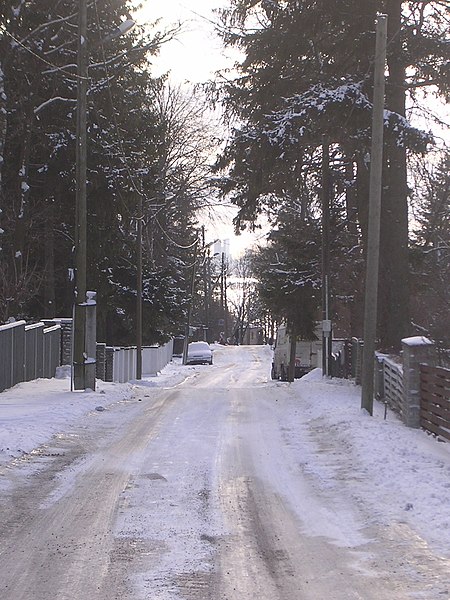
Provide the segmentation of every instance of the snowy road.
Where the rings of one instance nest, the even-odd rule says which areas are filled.
[[[217,349],[213,366],[184,368],[188,376],[182,383],[164,389],[139,387],[135,398],[109,405],[105,411],[92,411],[66,432],[9,465],[3,472],[0,547],[0,598],[7,600],[143,600],[253,600],[348,600],[450,599],[450,554],[434,548],[405,520],[385,507],[360,501],[371,496],[373,480],[359,463],[355,449],[346,443],[345,431],[330,431],[323,419],[303,412],[302,398],[295,398],[292,385],[268,380],[270,358],[268,348],[249,347]]]

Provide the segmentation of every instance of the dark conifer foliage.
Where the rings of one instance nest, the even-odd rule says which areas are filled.
[[[450,316],[450,155],[447,151],[440,162],[434,165],[417,164],[416,168],[420,173],[421,185],[416,188],[416,198],[419,202],[415,216],[416,230],[411,252],[412,266],[412,318],[417,331],[434,339],[444,348],[450,348],[450,333],[448,325]]]
[[[87,218],[88,226],[88,287],[98,293],[98,339],[117,344],[131,341],[136,301],[136,226],[138,217],[142,217],[144,226],[144,343],[160,341],[179,330],[185,308],[187,283],[186,268],[193,258],[187,249],[196,237],[196,204],[190,201],[200,185],[198,180],[185,180],[192,169],[178,162],[176,167],[165,168],[167,115],[162,115],[153,101],[165,84],[151,75],[149,58],[173,32],[145,31],[137,25],[127,35],[110,39],[110,33],[129,17],[130,4],[126,0],[88,2],[88,45],[89,49]],[[0,52],[0,128],[1,184],[0,319],[17,318],[35,319],[71,315],[73,296],[73,259],[75,204],[75,147],[77,68],[77,13],[71,0],[8,1],[1,7]],[[181,124],[171,143],[176,147],[185,124]]]
[[[289,330],[301,339],[313,339],[320,303],[320,267],[317,260],[320,255],[320,226],[314,219],[301,219],[290,211],[286,211],[280,218],[279,226],[270,233],[267,246],[261,248],[254,256],[253,262],[255,274],[258,280],[257,288],[263,305],[270,310],[277,321],[285,320]],[[296,224],[295,230],[291,224]]]
[[[228,116],[236,124],[228,144],[217,163],[219,188],[238,206],[237,229],[252,227],[258,214],[264,211],[273,214],[277,207],[301,197],[301,175],[305,168],[305,159],[317,152],[325,141],[340,158],[341,164],[333,185],[333,194],[345,193],[348,213],[341,225],[364,253],[367,232],[373,70],[376,13],[381,10],[388,14],[388,67],[385,122],[385,160],[383,196],[380,310],[380,335],[384,348],[398,347],[402,338],[410,332],[408,304],[408,194],[406,160],[407,152],[426,152],[431,136],[412,127],[406,118],[406,93],[434,83],[439,94],[448,94],[445,48],[448,43],[448,15],[442,2],[365,1],[345,0],[341,2],[285,0],[257,1],[231,0],[227,9],[222,12],[225,42],[240,49],[244,56],[237,68],[237,76],[225,78],[212,91],[224,105]],[[344,263],[341,268],[342,279],[349,276]],[[351,280],[361,282],[360,273],[353,273]],[[319,179],[320,161],[315,161]]]

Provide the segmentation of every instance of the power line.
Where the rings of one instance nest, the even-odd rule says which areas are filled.
[[[66,70],[66,67],[60,67],[42,57],[32,50],[26,46],[5,28],[2,32],[8,36],[18,45],[31,55],[39,60],[46,65],[51,67],[57,71],[67,74],[76,79],[89,79],[88,77],[84,77]],[[76,68],[76,64],[73,64],[74,68]]]

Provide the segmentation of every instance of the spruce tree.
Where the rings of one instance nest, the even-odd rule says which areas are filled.
[[[356,232],[351,222],[357,215],[357,226],[364,246],[367,224],[374,27],[376,11],[382,8],[387,11],[390,23],[388,52],[389,76],[387,91],[385,173],[382,225],[382,261],[380,333],[384,347],[398,347],[409,326],[408,303],[408,222],[406,172],[406,150],[425,151],[430,138],[410,126],[405,117],[405,96],[407,87],[434,81],[444,94],[449,84],[445,78],[444,29],[442,15],[442,3],[356,2],[349,0],[342,2],[248,2],[234,0],[223,14],[226,31],[225,42],[240,48],[245,53],[236,78],[223,84],[217,93],[223,100],[228,116],[235,116],[238,123],[218,163],[224,177],[219,181],[224,194],[228,194],[239,209],[236,224],[238,228],[254,223],[256,215],[263,210],[274,211],[287,190],[292,199],[299,188],[298,175],[304,168],[305,149],[311,154],[325,141],[339,151],[345,164],[349,228]],[[418,3],[425,10],[430,26],[411,25]],[[406,83],[406,71],[419,60],[411,82]],[[427,71],[426,49],[433,59]],[[417,37],[429,43],[418,44]]]

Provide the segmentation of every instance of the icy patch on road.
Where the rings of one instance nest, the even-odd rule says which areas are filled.
[[[158,426],[156,435],[145,450],[141,466],[121,495],[114,533],[117,546],[126,545],[132,540],[139,540],[140,551],[134,554],[135,586],[153,599],[164,600],[184,598],[183,589],[187,591],[197,590],[201,597],[207,597],[210,577],[213,571],[213,559],[217,544],[223,532],[218,507],[216,472],[214,467],[215,445],[227,408],[221,397],[199,398],[196,390],[185,390],[165,411]]]

